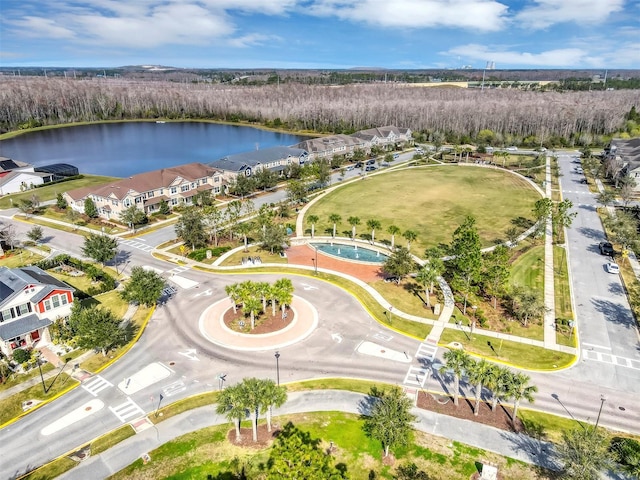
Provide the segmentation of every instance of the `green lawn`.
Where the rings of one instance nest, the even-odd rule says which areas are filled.
[[[268,251],[263,250],[258,246],[249,246],[247,253],[243,249],[227,257],[224,262],[222,262],[221,266],[235,266],[240,265],[243,257],[253,256],[260,256],[263,263],[268,263],[287,264],[289,260],[285,257],[282,257],[278,254],[272,254]],[[211,262],[204,261],[210,264],[218,258],[213,258]]]
[[[525,344],[508,341],[504,341],[491,337],[474,334],[470,337],[468,331],[462,331],[448,328],[443,332],[439,344],[445,345],[451,342],[458,342],[462,344],[467,352],[485,357],[489,359],[508,363],[516,367],[541,370],[552,370],[569,365],[575,358],[571,355]]]
[[[520,285],[528,288],[536,292],[540,295],[543,295],[544,283],[544,245],[536,245],[527,250],[514,261],[511,267],[510,285]]]
[[[423,301],[424,295],[424,288],[411,280],[403,280],[399,285],[394,282],[385,283],[381,280],[368,284],[379,293],[395,308],[406,313],[417,316],[436,320],[437,316],[433,314],[432,308],[427,307]],[[431,296],[431,304],[432,306],[439,301],[435,294]]]
[[[420,253],[427,247],[450,242],[453,232],[463,221],[467,215],[473,215],[477,221],[478,230],[484,246],[492,245],[498,240],[504,240],[504,232],[512,226],[512,220],[523,216],[525,223],[532,220],[531,210],[539,195],[527,182],[502,170],[452,166],[433,166],[394,171],[381,175],[369,176],[363,181],[358,181],[340,188],[324,197],[310,208],[307,215],[317,215],[320,219],[316,227],[317,234],[331,234],[332,226],[328,217],[334,212],[343,218],[337,227],[338,234],[349,236],[351,227],[347,220],[351,216],[359,216],[361,224],[357,227],[357,236],[368,236],[370,232],[366,225],[368,219],[378,219],[383,226],[376,231],[376,240],[381,241],[390,241],[390,235],[385,232],[392,223],[404,231],[411,229],[417,232],[417,239],[412,246],[412,251]],[[398,234],[395,241],[402,246],[407,242]]]
[[[71,190],[84,187],[103,184],[120,179],[116,177],[101,176],[93,175],[83,175],[83,178],[77,179],[37,188],[27,191],[4,196],[0,200],[0,209],[5,209],[17,206],[21,199],[31,199],[32,195],[36,194],[41,202],[55,199],[58,193],[62,193]]]
[[[230,460],[237,458],[246,470],[247,478],[256,478],[260,471],[259,465],[267,462],[270,448],[242,448],[232,445],[226,438],[227,433],[232,427],[228,424],[205,429],[182,436],[150,452],[151,461],[145,466],[141,459],[109,478],[114,480],[125,479],[167,478],[178,479],[203,478],[234,478],[229,475],[233,470]],[[333,464],[342,463],[351,479],[379,478],[392,479],[396,468],[383,464],[381,444],[366,436],[362,428],[362,420],[356,415],[337,412],[324,412],[274,418],[274,424],[284,426],[289,420],[302,430],[308,432],[313,439],[319,439],[321,448],[326,451],[333,443]],[[503,479],[540,479],[549,477],[538,469],[486,451],[420,432],[414,432],[414,439],[408,446],[392,450],[397,459],[394,466],[411,461],[429,473],[430,477],[442,480],[457,480],[469,477],[478,471],[478,461],[483,460],[497,463]]]
[[[96,223],[91,222],[79,221],[75,222],[76,225],[83,226],[99,232],[104,228],[105,233],[110,234],[118,234],[127,230],[123,227],[116,227],[101,224],[100,219],[97,219]],[[42,209],[42,213],[37,216],[41,218],[47,218],[72,224],[64,211],[60,211],[52,207]]]
[[[27,250],[19,249],[20,248],[7,252],[5,250],[5,256],[0,259],[0,266],[4,266],[10,268],[14,268],[33,264],[38,262],[44,258],[44,257]]]

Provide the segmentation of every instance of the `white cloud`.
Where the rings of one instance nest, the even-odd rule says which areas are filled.
[[[280,37],[272,35],[254,34],[247,35],[231,39],[226,43],[233,47],[243,48],[252,46],[261,45],[268,42],[278,42],[282,40]]]
[[[578,24],[596,24],[606,21],[611,14],[621,11],[624,7],[624,0],[535,0],[534,5],[525,8],[515,15],[515,21],[522,23],[524,27],[528,27],[536,29],[542,29],[558,23],[574,22]]]
[[[321,16],[335,16],[341,19],[367,23],[381,27],[406,28],[450,27],[486,31],[493,31],[500,30],[505,24],[508,7],[504,4],[493,0],[342,0],[316,0],[308,9],[309,14]]]
[[[477,60],[483,63],[487,61],[495,61],[497,68],[508,68],[512,66],[524,66],[529,67],[533,66],[553,68],[564,68],[583,65],[588,58],[588,52],[579,48],[565,48],[545,51],[537,53],[513,51],[499,48],[491,49],[483,45],[473,44],[459,46],[442,53],[444,55],[458,55],[465,59]]]
[[[98,44],[102,47],[151,48],[173,44],[200,45],[229,39],[226,45],[240,47],[255,45],[275,37],[249,32],[232,39],[237,32],[236,20],[247,14],[284,15],[296,7],[298,0],[95,0],[87,0],[83,2],[73,2],[61,1],[48,3],[45,9],[35,1],[26,0],[21,9],[15,9],[3,20],[15,36],[23,36],[54,39],[74,39],[83,44]]]
[[[195,4],[185,4],[171,3],[151,8],[143,15],[120,17],[114,17],[98,15],[83,15],[74,17],[73,21],[89,38],[93,38],[101,43],[113,46],[154,47],[167,44],[201,44],[211,39],[227,36],[233,33],[234,28],[223,15],[217,15]]]
[[[61,24],[54,19],[44,18],[33,16],[26,16],[14,22],[15,27],[19,28],[22,35],[30,37],[43,37],[57,39],[69,39],[75,37],[74,31]]]

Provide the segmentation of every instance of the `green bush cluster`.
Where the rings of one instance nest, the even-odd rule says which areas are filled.
[[[95,282],[100,282],[99,285],[92,286],[85,292],[77,292],[75,297],[84,298],[93,296],[113,290],[116,286],[116,282],[115,278],[97,267],[91,264],[72,257],[66,254],[61,254],[49,259],[42,260],[35,265],[44,270],[49,270],[62,265],[66,265],[84,272],[88,278]]]
[[[225,253],[232,248],[228,246],[220,246],[218,247],[197,249],[189,253],[188,256],[190,258],[197,261],[202,261],[206,258],[206,254],[207,250],[211,250],[212,257],[218,257]]]

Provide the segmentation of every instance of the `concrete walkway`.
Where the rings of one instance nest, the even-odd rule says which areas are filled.
[[[553,229],[552,218],[550,217],[546,221],[544,251],[544,304],[546,308],[543,321],[544,323],[544,348],[553,349],[557,346],[555,322],[555,293],[554,278],[555,274],[554,269],[553,242]],[[551,162],[551,157],[546,155],[546,170],[545,185],[546,189],[545,193],[547,198],[552,199],[552,185]]]
[[[229,424],[229,429],[233,428],[226,418],[215,413],[215,406],[211,405],[188,411],[144,430],[112,447],[99,455],[90,457],[58,478],[67,479],[106,478],[134,462],[143,455],[182,435],[216,425]],[[531,464],[553,469],[559,469],[553,445],[524,435],[505,431],[481,424],[415,408],[412,412],[418,417],[414,426],[417,430],[445,438]],[[366,395],[343,391],[323,390],[290,393],[287,403],[273,412],[274,417],[299,413],[331,411],[339,411],[356,414],[365,413],[360,406]],[[287,420],[275,418],[275,423],[281,423]],[[245,420],[245,428],[250,424]],[[150,462],[158,460],[151,457]]]

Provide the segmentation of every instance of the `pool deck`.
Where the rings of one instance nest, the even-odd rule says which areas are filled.
[[[365,282],[371,282],[384,279],[384,275],[381,269],[381,264],[377,265],[366,264],[355,261],[341,260],[337,258],[318,251],[317,257],[318,261],[318,268],[328,269],[350,275],[359,279]],[[316,252],[314,248],[308,245],[291,246],[287,250],[287,256],[290,264],[302,265],[314,267],[314,263]]]

